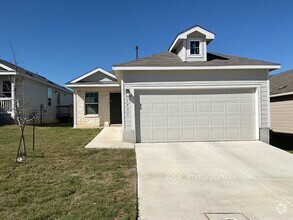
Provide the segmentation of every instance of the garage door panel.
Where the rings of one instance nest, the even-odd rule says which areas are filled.
[[[247,127],[249,128],[243,129],[241,131],[241,139],[244,140],[252,140],[254,138],[254,134],[253,129],[252,127]]]
[[[181,121],[179,116],[175,117],[168,117],[167,120],[168,123],[167,124],[168,127],[179,127],[180,125],[180,121]]]
[[[165,135],[166,136],[167,135],[165,131],[161,130],[153,130],[152,132],[152,136],[154,140],[161,141],[165,141],[166,139]]]
[[[191,130],[183,130],[182,133],[182,139],[186,140],[187,141],[192,141],[196,139],[196,133],[194,129],[189,129]]]
[[[197,124],[195,124],[199,127],[211,126],[210,125],[210,117],[208,116],[200,116],[198,117],[197,118]]]
[[[254,107],[253,103],[241,103],[241,111],[244,113],[253,113],[254,111]]]
[[[194,127],[196,124],[196,119],[194,117],[190,116],[191,117],[185,116],[183,116],[182,119],[182,126],[185,127]]]
[[[254,126],[254,121],[255,121],[253,116],[242,116],[242,125],[245,126],[250,126],[250,127]]]
[[[166,119],[163,117],[156,117],[152,118],[152,127],[155,128],[164,128],[166,125]]]
[[[212,116],[212,126],[220,126],[224,127],[225,125],[225,118],[221,116]]]
[[[154,103],[152,106],[152,113],[166,113],[165,111],[165,107],[167,107],[163,104]]]
[[[180,133],[182,133],[178,130],[168,130],[167,133],[167,140],[173,141],[177,141],[180,140]]]
[[[195,111],[194,104],[192,103],[182,103],[182,113],[194,113]]]
[[[139,91],[136,97],[136,120],[137,142],[155,142],[178,141],[210,141],[233,140],[255,140],[255,90],[251,89],[215,89],[211,90],[165,90],[163,91],[159,90]]]
[[[227,129],[226,132],[226,138],[229,140],[238,140],[242,139],[240,137],[240,132],[238,128],[236,127],[232,129]]]
[[[151,126],[151,119],[148,117],[141,117],[141,126],[146,128],[150,128]]]
[[[207,103],[203,102],[197,102],[196,105],[197,113],[205,113],[210,112],[210,103],[206,102]]]
[[[225,111],[225,104],[222,102],[215,102],[210,105],[212,106],[211,111],[213,113],[224,113]]]
[[[212,140],[210,138],[211,133],[210,130],[206,129],[200,129],[200,127],[197,131],[197,137],[198,141],[208,141]]]
[[[225,130],[223,129],[218,128],[220,129],[212,129],[212,135],[211,140],[224,140],[226,139]]]
[[[167,113],[172,113],[179,114],[180,112],[180,104],[174,103],[170,104],[167,104]]]
[[[226,125],[229,126],[237,126],[237,127],[241,125],[240,123],[241,121],[241,116],[236,115],[232,116],[234,115],[228,116],[230,115],[226,116]]]

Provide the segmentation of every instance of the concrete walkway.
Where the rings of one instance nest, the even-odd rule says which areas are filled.
[[[123,142],[123,131],[121,126],[113,126],[108,127],[104,127],[102,131],[89,143],[84,147],[86,148],[134,148],[134,144],[126,142]]]
[[[239,220],[288,220],[293,219],[293,155],[264,143],[256,141],[248,142],[225,142],[179,143],[165,143],[135,144],[136,148],[138,175],[138,201],[139,219],[195,220],[224,220],[228,219]]]

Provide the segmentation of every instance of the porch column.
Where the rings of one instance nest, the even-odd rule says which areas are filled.
[[[15,114],[16,108],[15,110],[16,104],[15,96],[16,98],[15,91],[15,78],[16,78],[15,76],[11,76],[11,101],[12,99],[11,103],[12,111],[11,116],[14,120],[15,118]]]
[[[74,89],[73,100],[73,128],[77,128],[77,103],[76,92]]]

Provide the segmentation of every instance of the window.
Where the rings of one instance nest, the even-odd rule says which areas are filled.
[[[7,81],[3,81],[3,96],[6,97],[11,97],[11,82]]]
[[[198,41],[190,41],[190,54],[193,55],[199,55],[200,53],[200,42]]]
[[[52,88],[48,88],[48,106],[51,106],[52,104]]]
[[[98,114],[98,93],[96,92],[86,92],[85,95],[85,114]]]
[[[60,106],[60,92],[57,92],[57,105]]]

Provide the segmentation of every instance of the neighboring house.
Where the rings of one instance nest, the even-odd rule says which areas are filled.
[[[112,66],[114,74],[99,68],[90,72],[66,84],[74,90],[74,102],[75,108],[74,127],[94,127],[112,124],[112,117],[119,117],[113,114],[120,106],[117,93],[121,93],[121,108],[117,114],[122,115],[123,141],[138,142],[209,141],[247,140],[261,140],[265,142],[269,142],[269,130],[270,126],[269,111],[269,71],[280,68],[279,64],[228,55],[207,52],[207,46],[216,37],[213,33],[199,26],[195,26],[177,34],[168,51]]]
[[[58,122],[59,117],[70,117],[70,105],[72,105],[73,100],[72,91],[69,90],[50,81],[46,78],[22,68],[4,60],[0,60],[0,124],[16,122],[16,118],[19,113],[21,117],[29,119],[32,116],[34,112],[37,112],[36,123],[51,123]]]
[[[273,75],[270,78],[270,97],[271,119],[271,125],[272,131],[282,133],[293,134],[293,69],[288,71]]]

